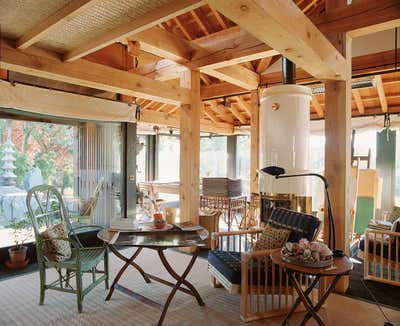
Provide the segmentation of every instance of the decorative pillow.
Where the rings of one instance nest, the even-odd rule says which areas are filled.
[[[286,229],[278,229],[271,226],[267,225],[256,242],[252,249],[254,251],[258,250],[262,250],[282,248],[289,238],[291,231]]]
[[[42,239],[49,239],[49,241],[45,241],[43,248],[45,256],[51,261],[56,262],[61,262],[66,260],[70,258],[72,253],[71,248],[70,242],[63,240],[58,240],[53,238],[68,238],[68,233],[63,223],[59,223],[48,228],[41,233]]]

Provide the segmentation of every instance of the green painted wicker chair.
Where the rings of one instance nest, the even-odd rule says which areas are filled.
[[[53,186],[45,185],[39,185],[29,190],[26,200],[29,215],[32,221],[35,234],[37,257],[40,275],[40,305],[44,304],[45,290],[48,289],[77,294],[77,299],[78,311],[82,313],[82,303],[84,296],[90,292],[94,287],[104,281],[106,289],[108,289],[108,250],[106,246],[98,247],[83,247],[76,233],[78,228],[72,229],[67,209],[65,207],[60,193]],[[46,241],[55,240],[68,241],[71,246],[71,257],[63,261],[50,261],[46,255]],[[52,226],[61,222],[68,233],[68,237],[53,238],[49,239],[42,236],[42,232]],[[58,279],[50,283],[46,283],[46,269],[53,267],[58,271]],[[84,273],[91,273],[91,284],[83,289],[82,277]],[[104,260],[104,270],[98,270],[97,265]],[[74,287],[69,283],[74,276],[76,280],[76,286]],[[102,228],[98,226],[84,226],[85,230],[88,228]]]

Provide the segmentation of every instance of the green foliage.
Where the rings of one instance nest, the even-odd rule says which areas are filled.
[[[32,225],[30,219],[29,219],[26,214],[23,219],[19,220],[15,218],[11,219],[10,224],[5,227],[8,228],[12,228],[13,230],[13,234],[14,242],[17,247],[19,247],[23,246],[24,242],[30,238],[32,234]]]
[[[75,130],[73,126],[65,125],[34,122],[4,119],[0,119],[0,145],[4,144],[7,139],[7,129],[11,128],[13,139],[16,151],[15,154],[16,161],[14,162],[15,168],[14,172],[17,176],[16,183],[17,187],[24,188],[25,174],[34,167],[38,167],[41,171],[45,183],[59,186],[63,189],[72,187],[73,183],[73,158],[74,134]],[[3,146],[0,146],[0,160],[3,156]],[[57,175],[56,171],[62,171],[63,175]]]
[[[36,153],[34,161],[34,165],[40,169],[42,173],[43,179],[45,184],[51,184],[52,182],[51,178],[53,175],[55,171],[55,159],[57,155],[54,151],[49,151],[51,152],[44,152],[46,153],[40,152]]]
[[[16,160],[14,163],[16,168],[14,172],[17,176],[16,183],[17,187],[22,188],[24,187],[24,183],[25,175],[30,169],[30,166],[28,162],[26,153],[24,153],[16,152],[15,156]]]

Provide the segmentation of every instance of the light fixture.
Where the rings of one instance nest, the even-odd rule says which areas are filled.
[[[224,97],[222,103],[222,105],[228,108],[232,107],[231,106],[231,102],[227,101],[227,99],[228,98]]]
[[[365,79],[363,80],[353,81],[351,85],[351,88],[354,89],[366,88],[373,87],[375,86],[374,79]],[[313,87],[312,86],[311,91],[313,95],[326,93],[325,92],[325,86],[323,85],[318,85],[320,86]]]
[[[285,170],[281,167],[275,166],[270,166],[264,168],[260,170],[262,173],[270,175],[275,176],[276,179],[296,177],[309,176],[314,176],[319,178],[323,181],[327,200],[328,218],[329,224],[328,241],[328,245],[331,249],[335,257],[339,257],[343,256],[343,251],[336,248],[336,237],[334,221],[331,204],[329,193],[328,189],[329,187],[328,183],[325,177],[319,174],[315,173],[288,174],[288,175],[285,174]]]

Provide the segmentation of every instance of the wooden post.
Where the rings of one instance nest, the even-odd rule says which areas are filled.
[[[180,221],[190,221],[197,224],[199,223],[199,175],[200,153],[200,116],[202,104],[200,98],[200,75],[199,71],[190,71],[184,73],[181,79],[181,87],[191,88],[191,104],[182,105],[180,109]],[[160,162],[160,164],[168,164],[168,162]]]
[[[259,97],[258,90],[253,90],[251,93],[251,130],[250,134],[251,140],[250,139],[251,144],[250,155],[250,192],[254,193],[258,192],[258,184],[257,171],[259,168]]]
[[[336,248],[344,250],[347,254],[349,250],[349,224],[350,214],[349,191],[351,172],[351,164],[350,160],[351,152],[351,46],[351,38],[343,34],[332,37],[331,41],[346,59],[346,81],[329,81],[325,83],[325,135],[326,139],[325,148],[325,175],[329,184],[329,189],[332,202],[332,207],[336,231]],[[348,287],[348,277],[343,277],[336,287],[336,291],[344,293]],[[328,231],[328,219],[324,218],[324,231],[325,242],[327,241]]]

